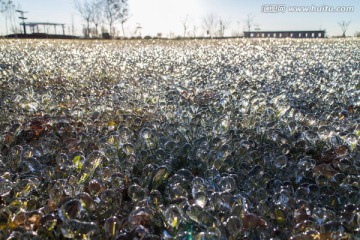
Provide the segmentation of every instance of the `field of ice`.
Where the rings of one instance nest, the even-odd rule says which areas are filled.
[[[0,239],[229,239],[360,239],[360,40],[344,39],[291,40],[287,39],[248,40],[244,39],[220,40],[157,40],[99,41],[67,40],[1,40],[0,41]]]

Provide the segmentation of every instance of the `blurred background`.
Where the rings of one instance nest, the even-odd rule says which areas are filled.
[[[24,23],[28,33],[39,32],[50,34],[63,34],[89,38],[94,38],[111,36],[124,38],[139,37],[177,38],[184,37],[239,37],[243,36],[244,31],[280,31],[325,30],[328,37],[349,36],[358,36],[360,31],[360,2],[356,0],[335,1],[331,0],[304,0],[300,1],[282,0],[256,0],[252,1],[238,0],[60,0],[0,0],[1,7],[0,32],[1,36],[17,33],[24,33]]]

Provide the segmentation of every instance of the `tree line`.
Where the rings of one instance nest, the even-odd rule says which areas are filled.
[[[121,24],[122,34],[125,35],[124,30],[124,23],[129,19],[128,0],[74,0],[74,7],[81,17],[85,20],[86,24],[84,34],[86,38],[90,36],[91,25],[93,24],[95,28],[95,35],[98,36],[99,32],[98,27],[103,24],[107,24],[108,26],[107,32],[113,36],[115,31],[114,26],[117,22]],[[0,13],[4,16],[5,20],[6,28],[6,32],[8,35],[8,24],[11,24],[11,31],[15,33],[19,30],[15,27],[15,19],[14,14],[16,8],[21,8],[20,6],[16,6],[16,0],[0,0]]]
[[[108,33],[113,36],[115,32],[114,24],[119,23],[121,24],[122,33],[125,37],[124,24],[128,19],[129,17],[128,3],[127,0],[74,0],[75,8],[81,16],[86,22],[86,27],[84,33],[85,37],[90,37],[90,26],[92,23],[95,28],[95,35],[98,36],[98,28],[100,24],[107,23],[108,25]]]

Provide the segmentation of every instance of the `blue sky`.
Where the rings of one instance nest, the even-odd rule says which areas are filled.
[[[253,28],[257,27],[263,30],[312,30],[325,29],[330,36],[342,34],[337,22],[344,21],[351,21],[347,35],[354,35],[355,32],[360,31],[360,0],[251,0],[148,0],[129,0],[130,19],[125,25],[126,34],[130,35],[134,33],[136,26],[141,25],[142,29],[142,35],[155,35],[160,32],[164,36],[169,36],[170,34],[179,35],[183,33],[182,21],[187,15],[189,20],[189,32],[199,34],[204,32],[202,21],[205,16],[212,13],[224,21],[229,23],[225,34],[230,35],[235,32],[242,32],[245,28],[245,21],[249,13],[253,16]],[[37,22],[55,22],[67,24],[66,33],[71,32],[72,21],[74,23],[76,34],[80,34],[82,26],[84,22],[74,8],[74,0],[17,0],[22,10],[27,11],[28,21]],[[353,6],[355,11],[346,13],[338,12],[289,12],[288,8],[292,6],[326,6],[330,7],[347,6]],[[263,7],[270,4],[281,4],[286,6],[286,10],[282,13],[266,13],[262,12]],[[0,35],[5,34],[5,20],[3,15],[0,19]],[[16,25],[19,21],[16,17]]]

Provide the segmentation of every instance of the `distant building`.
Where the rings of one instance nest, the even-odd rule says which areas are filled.
[[[324,38],[325,36],[325,31],[323,30],[312,31],[308,30],[310,31],[244,31],[244,37],[247,38]]]
[[[24,28],[23,33],[19,33],[11,34],[4,37],[9,38],[37,38],[42,39],[46,38],[55,39],[75,39],[79,37],[64,34],[66,33],[65,32],[65,24],[60,23],[38,22],[24,22],[19,24]],[[62,34],[57,34],[57,27],[60,27],[61,33]],[[25,30],[30,27],[31,32],[30,34]]]
[[[47,35],[49,31],[49,27],[53,27],[56,35],[56,27],[59,26],[61,27],[62,31],[62,35],[65,35],[65,24],[59,23],[40,22],[30,22],[24,23],[26,22],[19,24],[22,25],[24,28],[28,27],[30,28],[32,33],[40,33],[41,31],[42,30],[38,27],[41,26],[42,26],[43,33],[47,33]],[[24,31],[25,33],[26,35],[26,31]]]

